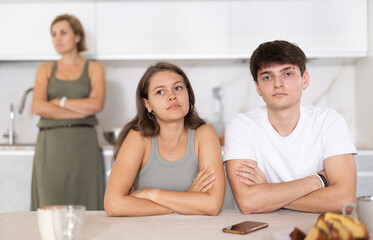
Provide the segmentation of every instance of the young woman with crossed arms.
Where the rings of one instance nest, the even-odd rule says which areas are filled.
[[[137,104],[137,114],[135,118],[124,126],[116,146],[114,157],[115,162],[111,171],[106,190],[104,202],[105,210],[108,216],[137,216],[167,214],[175,212],[183,214],[217,215],[220,211],[224,200],[225,188],[225,177],[219,140],[214,128],[206,124],[198,115],[194,107],[195,100],[193,90],[187,77],[181,69],[174,65],[166,63],[159,63],[148,68],[138,84],[136,96]]]

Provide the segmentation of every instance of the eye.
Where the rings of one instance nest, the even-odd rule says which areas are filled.
[[[271,76],[267,75],[268,76],[264,76],[263,75],[262,80],[267,81],[271,79]]]
[[[164,90],[159,90],[155,93],[158,95],[163,95],[164,94]]]
[[[285,75],[286,76],[288,77],[293,75],[293,73],[291,72],[286,72]]]
[[[178,86],[174,88],[176,89],[175,90],[179,91],[183,89],[183,87],[182,86]]]

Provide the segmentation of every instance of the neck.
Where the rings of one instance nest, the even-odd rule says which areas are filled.
[[[286,137],[286,136],[290,135],[297,125],[299,121],[300,117],[300,105],[297,105],[292,108],[290,108],[283,110],[277,110],[269,109],[267,106],[268,118],[269,122],[270,122],[274,129],[278,132],[280,136]]]
[[[61,60],[60,58],[59,62],[67,65],[73,65],[80,64],[84,59],[77,51],[73,51],[62,55]]]
[[[185,132],[184,125],[184,124],[177,123],[173,123],[171,124],[167,124],[165,127],[164,124],[160,126],[160,130],[159,137],[163,143],[170,147],[175,147],[179,143],[183,136],[184,130]]]

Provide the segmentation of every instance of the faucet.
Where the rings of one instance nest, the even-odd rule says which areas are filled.
[[[30,88],[29,88],[24,92],[21,103],[19,108],[19,112],[21,115],[24,109],[25,105],[25,104],[27,97],[28,93],[29,93],[34,90],[33,89],[32,87]]]
[[[214,107],[214,122],[222,122],[222,106],[221,97],[220,93],[221,87],[215,87],[211,90],[213,90],[213,95],[214,103],[213,101]]]
[[[11,102],[10,108],[10,112],[9,119],[10,119],[8,132],[4,134],[3,133],[3,137],[9,138],[8,139],[8,144],[13,146],[15,137],[14,126],[14,122],[15,116],[13,106],[13,105]]]
[[[222,101],[220,93],[221,87],[214,87],[213,90],[213,97],[214,103],[213,101],[214,111],[214,120],[212,124],[214,127],[219,137],[219,138],[221,145],[224,145],[224,123],[222,118],[223,116],[223,110]]]

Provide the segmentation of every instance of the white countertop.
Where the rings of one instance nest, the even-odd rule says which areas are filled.
[[[244,215],[236,210],[226,210],[216,216],[183,215],[177,214],[171,214],[158,216],[138,217],[114,217],[110,218],[102,211],[87,211],[83,231],[83,240],[141,239],[199,239],[203,240],[214,239],[274,239],[273,236],[282,237],[277,239],[288,239],[287,234],[296,226],[302,229],[309,229],[316,221],[319,214],[305,213],[288,210],[279,210],[272,213]],[[33,240],[40,239],[37,217],[37,212],[0,212],[0,228],[1,238],[8,239],[24,239]],[[266,222],[270,225],[266,228],[244,235],[225,233],[221,232],[223,228],[243,221],[253,221]]]
[[[0,144],[0,156],[5,155],[9,155],[14,156],[18,155],[25,156],[34,155],[35,145],[36,144],[23,144],[17,145],[19,144],[14,145]],[[101,146],[102,150],[104,156],[112,156],[113,154],[113,146],[109,145],[103,145],[105,146]]]

